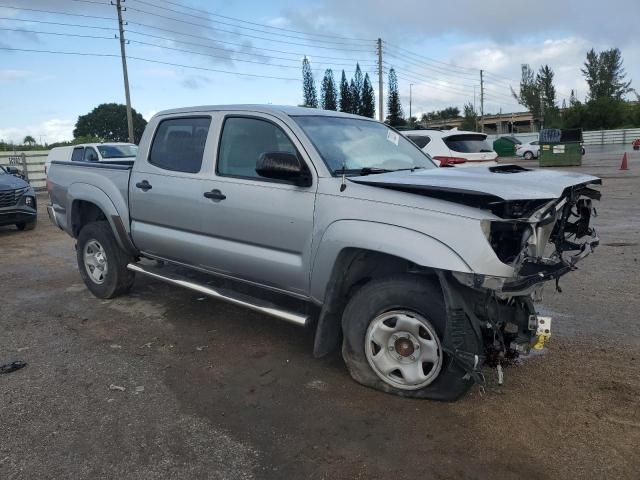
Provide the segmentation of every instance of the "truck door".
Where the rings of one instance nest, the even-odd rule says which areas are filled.
[[[203,215],[203,227],[215,245],[216,255],[210,257],[208,266],[247,280],[301,294],[308,294],[310,253],[313,228],[314,209],[317,178],[312,164],[305,158],[302,146],[284,122],[268,115],[255,113],[248,114],[228,113],[223,119],[217,152],[217,159],[213,192],[218,194],[216,198],[210,198]],[[256,173],[256,161],[265,152],[285,152],[297,155],[312,177],[311,186],[296,186],[293,182],[263,178]]]
[[[207,141],[212,120],[211,115],[186,115],[169,117],[158,122],[146,156],[139,155],[132,170],[129,188],[129,197],[132,239],[137,248],[150,255],[190,264],[198,264],[202,258],[202,245],[207,243],[203,236],[202,210],[210,206],[207,198],[203,197],[203,192],[210,190],[209,182],[213,167],[211,147]]]

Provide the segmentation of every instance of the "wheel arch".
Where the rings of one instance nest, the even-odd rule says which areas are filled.
[[[77,238],[81,230],[87,223],[102,220],[107,221],[119,246],[124,250],[135,255],[136,251],[128,235],[119,213],[111,200],[104,191],[94,186],[83,184],[73,184],[69,189],[68,194],[72,199],[67,219],[68,230],[74,238]]]
[[[409,272],[425,275],[435,275],[438,270],[462,271],[471,272],[470,267],[451,249],[436,239],[415,231],[391,225],[357,221],[342,221],[332,224],[323,236],[314,261],[311,277],[311,290],[312,298],[322,305],[316,328],[314,344],[314,356],[320,357],[338,348],[341,337],[341,321],[342,313],[348,301],[358,288],[376,278],[398,273]]]

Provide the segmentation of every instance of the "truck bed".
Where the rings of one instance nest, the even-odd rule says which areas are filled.
[[[130,173],[134,162],[101,162],[93,163],[87,162],[53,161],[48,173],[47,180],[52,210],[56,216],[58,225],[69,234],[73,235],[71,222],[68,214],[71,210],[70,198],[76,201],[86,200],[92,202],[100,201],[104,202],[105,212],[119,215],[127,231],[129,227],[128,193]]]

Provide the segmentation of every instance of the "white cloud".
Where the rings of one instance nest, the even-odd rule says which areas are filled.
[[[2,69],[0,72],[0,82],[5,82],[20,81],[28,78],[32,76],[34,72],[29,71],[25,70],[11,69]]]
[[[7,142],[21,143],[26,135],[32,135],[39,143],[40,141],[50,143],[61,141],[70,140],[73,138],[73,130],[75,125],[75,121],[64,119],[49,119],[38,124],[21,126],[22,127],[12,127],[0,129],[0,139]]]

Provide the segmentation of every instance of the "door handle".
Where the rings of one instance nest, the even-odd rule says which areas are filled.
[[[213,190],[209,192],[207,192],[203,193],[204,197],[214,200],[220,201],[226,199],[226,195],[223,194],[220,190],[216,189]]]
[[[143,180],[143,181],[136,183],[135,186],[140,189],[146,192],[147,191],[151,189],[152,189],[152,185],[146,180]]]

